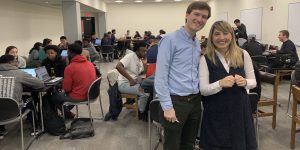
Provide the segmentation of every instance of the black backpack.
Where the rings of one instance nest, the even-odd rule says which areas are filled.
[[[49,98],[51,97],[50,94],[47,94],[43,96],[43,115],[45,131],[50,134],[56,136],[58,136],[64,134],[66,129],[64,120],[63,119],[63,118],[58,115],[56,110],[54,106],[54,104],[52,104]]]
[[[95,134],[92,123],[91,122],[90,118],[76,118],[76,119],[72,121],[70,128],[65,133],[65,134],[60,136],[60,139],[78,139],[90,137],[93,137]]]

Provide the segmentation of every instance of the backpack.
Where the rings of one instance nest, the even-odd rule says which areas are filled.
[[[49,98],[51,97],[50,94],[47,94],[43,96],[43,115],[45,131],[52,135],[56,136],[61,135],[64,133],[65,133],[66,127],[65,128],[65,123],[63,119],[63,118],[58,115],[56,110],[54,106],[51,102]]]
[[[90,118],[76,118],[76,119],[72,121],[70,129],[68,129],[65,133],[65,134],[60,136],[60,139],[79,139],[89,137],[93,137],[95,134],[94,129],[90,120]]]

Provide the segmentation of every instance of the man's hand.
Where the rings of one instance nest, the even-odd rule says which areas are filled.
[[[136,81],[132,79],[133,80],[129,80],[130,86],[133,86],[137,84],[137,82]]]
[[[166,120],[173,123],[177,120],[175,112],[175,111],[172,107],[172,109],[164,111],[164,116]]]
[[[224,78],[219,81],[219,85],[223,88],[228,87],[232,87],[235,82],[235,78],[231,75],[229,76],[228,76]]]
[[[240,87],[245,87],[247,84],[247,80],[241,76],[236,74],[235,77],[235,83]]]

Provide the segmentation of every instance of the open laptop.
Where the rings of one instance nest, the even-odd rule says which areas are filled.
[[[68,56],[68,51],[66,50],[62,50],[61,55],[62,58],[67,58]]]
[[[44,81],[44,84],[49,85],[54,85],[61,81],[64,78],[60,77],[51,78],[48,73],[45,66],[40,67],[35,69],[35,74],[36,72],[37,77],[43,81]]]
[[[29,74],[34,77],[36,77],[36,75],[35,68],[27,68],[23,69],[20,69],[20,70]]]
[[[102,45],[101,44],[101,40],[100,39],[96,39],[95,41],[95,45],[98,46]]]

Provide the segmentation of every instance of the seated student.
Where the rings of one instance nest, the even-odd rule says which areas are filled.
[[[90,55],[88,50],[83,49],[81,55],[82,55],[86,57],[88,61],[92,61],[90,59]],[[82,47],[83,43],[79,40],[77,40],[73,42],[75,43],[73,44],[77,44]]]
[[[59,50],[58,46],[54,45],[49,45],[44,48],[45,53],[46,51],[47,57],[42,63],[42,66],[45,66],[48,73],[51,77],[64,77],[64,70],[66,66],[66,62],[64,61],[60,55],[58,55]]]
[[[15,59],[18,63],[18,67],[21,68],[26,68],[26,61],[23,57],[19,56],[18,55],[18,49],[14,46],[8,46],[6,49],[5,54],[8,55],[8,54],[14,56]]]
[[[136,30],[134,37],[134,39],[138,39],[142,38],[139,32],[137,31]]]
[[[52,96],[52,101],[58,105],[62,105],[63,102],[74,101],[78,102],[87,100],[87,95],[88,89],[91,84],[96,78],[96,73],[94,65],[90,62],[85,57],[81,55],[82,51],[82,47],[77,44],[70,44],[68,47],[68,55],[70,62],[70,64],[66,67],[64,71],[64,75],[63,86],[64,92],[60,93],[57,93]],[[73,119],[74,115],[69,110],[65,109],[66,111],[66,116]],[[61,108],[60,106],[57,108]]]
[[[147,70],[147,66],[146,51],[147,53],[146,47],[146,43],[144,42],[139,42],[141,43],[136,43],[134,49],[134,53],[130,53],[124,56],[117,65],[116,68],[120,74],[118,78],[118,88],[121,93],[135,94],[139,96],[139,112],[144,113],[147,103],[148,99],[148,95],[143,92],[142,91],[140,86],[141,78],[138,76],[143,73],[147,73],[144,71]]]
[[[90,39],[83,39],[83,49],[89,51],[89,54],[91,62],[93,62],[98,59],[100,58],[98,57],[100,57],[98,52],[97,52],[95,47],[94,46],[89,40]]]
[[[68,46],[67,37],[65,36],[61,36],[60,39],[60,44],[58,45],[60,52],[62,50],[66,50]]]
[[[52,40],[47,38],[46,38],[43,40],[42,47],[39,52],[39,61],[41,62],[47,57],[45,51],[44,52],[44,47],[46,47],[48,45],[52,45]]]
[[[249,42],[244,43],[242,47],[244,49],[248,52],[250,56],[261,56],[263,52],[262,45],[258,42],[256,40],[255,36],[253,36],[249,35]]]
[[[147,52],[147,63],[156,63],[158,50],[158,39],[151,37],[149,41],[150,43],[149,48]]]
[[[39,89],[44,87],[44,82],[37,78],[31,76],[31,75],[24,72],[18,69],[18,63],[13,55],[4,55],[0,57],[0,75],[5,76],[14,77],[16,78],[15,83],[13,95],[13,98],[21,103],[23,103],[22,98],[23,86],[26,86],[33,89]],[[0,126],[0,139],[3,138],[4,135],[7,134],[7,131],[4,126]]]
[[[41,65],[39,61],[39,50],[41,49],[42,43],[38,42],[36,42],[33,47],[33,49],[32,47],[29,53],[28,62],[27,67],[31,67],[35,68],[40,66]]]
[[[103,38],[101,40],[101,46],[106,45],[111,45],[111,40],[108,34],[106,33],[104,33]]]

